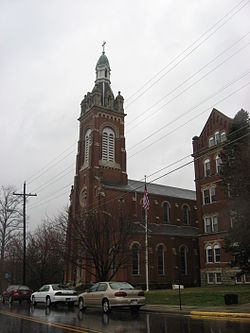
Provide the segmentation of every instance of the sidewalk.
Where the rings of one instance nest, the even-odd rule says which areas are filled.
[[[239,305],[231,305],[219,306],[211,308],[212,307],[207,307],[187,306],[183,305],[181,311],[179,306],[173,305],[151,304],[147,304],[140,309],[140,311],[152,312],[165,313],[182,315],[189,315],[199,317],[214,317],[227,318],[250,319],[250,303]]]

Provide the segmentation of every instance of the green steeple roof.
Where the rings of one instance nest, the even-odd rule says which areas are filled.
[[[103,65],[108,65],[110,68],[108,59],[104,52],[103,53],[100,57],[98,61],[96,66]]]

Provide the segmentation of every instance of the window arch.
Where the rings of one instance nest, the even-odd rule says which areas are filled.
[[[84,161],[87,165],[89,162],[89,150],[91,142],[91,131],[89,128],[86,132],[85,137],[84,153]]]
[[[162,244],[160,244],[159,246],[158,244],[157,251],[157,271],[159,275],[164,275],[165,270],[164,263],[164,248]]]
[[[217,244],[215,245],[214,246],[214,261],[215,263],[219,263],[221,261],[220,257],[221,255],[220,250],[220,246],[221,245]]]
[[[206,159],[204,162],[204,175],[205,177],[209,177],[211,174],[211,166],[210,159]]]
[[[102,160],[105,161],[114,162],[115,160],[115,134],[113,130],[111,128],[107,127],[103,129],[102,136]]]
[[[221,170],[222,160],[221,158],[218,154],[215,159],[216,165],[216,173],[220,173]]]
[[[132,252],[132,274],[135,275],[139,275],[140,271],[139,269],[140,257],[140,248],[138,243],[134,243],[131,248]]]
[[[213,261],[213,250],[211,245],[208,245],[206,248],[206,262],[208,263],[212,263]]]
[[[225,142],[227,140],[226,133],[224,130],[222,133],[221,131],[220,139],[221,137],[221,142]]]
[[[163,223],[169,223],[170,221],[170,206],[168,202],[164,202],[163,205]]]
[[[190,222],[189,210],[189,206],[186,204],[184,205],[183,206],[183,223],[185,224],[189,224]]]
[[[185,275],[187,275],[187,249],[185,245],[182,245],[179,250],[180,252],[180,265],[181,273]]]

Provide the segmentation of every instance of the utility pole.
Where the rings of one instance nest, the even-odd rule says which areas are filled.
[[[37,196],[37,194],[30,194],[32,193],[26,194],[26,181],[24,181],[23,189],[23,193],[17,193],[13,192],[13,195],[22,196],[23,198],[23,283],[25,286],[26,282],[26,198],[32,196]]]

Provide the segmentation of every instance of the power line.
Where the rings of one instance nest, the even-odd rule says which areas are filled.
[[[194,45],[210,31],[215,27],[224,19],[234,11],[237,7],[242,6],[235,12],[220,26],[201,43],[197,46],[199,46],[205,41],[221,27],[232,17],[235,15],[248,4],[249,0],[245,3],[246,4],[241,5],[246,1],[244,0],[240,2],[235,6],[225,15],[210,28],[204,33],[194,42],[183,51],[179,54],[166,66],[151,79],[148,81],[146,83],[143,87],[148,83],[154,78],[157,76],[177,59],[185,52],[191,48]],[[54,159],[46,164],[45,166],[29,178],[28,179],[28,180],[30,184],[44,174],[50,169],[59,163],[72,153],[76,150],[72,151],[58,162],[53,164],[50,166],[51,163],[58,158],[64,154],[67,150],[71,148],[74,144],[73,144]],[[127,100],[131,99],[131,95]],[[188,54],[188,55],[192,53],[194,50]],[[139,91],[142,89],[140,87]],[[135,95],[138,91],[137,92],[132,95]]]
[[[157,83],[175,68],[184,60],[190,55],[201,45],[223,26],[235,15],[249,3],[249,0],[243,5],[234,13],[223,23],[211,33],[188,53],[182,58],[165,73],[158,79],[154,82],[139,95],[130,102],[126,107],[127,108],[139,98],[142,96]],[[226,17],[244,2],[244,0],[243,0],[234,7],[215,24],[204,33],[194,42],[172,60],[159,72],[155,75],[134,94],[127,99],[128,100],[130,99],[139,92],[149,83],[156,77],[172,64],[176,60],[193,46],[208,33],[215,27]]]
[[[149,115],[149,117],[144,118],[146,113],[151,110],[151,109],[157,105],[167,97],[169,96],[199,73],[205,68],[228,51],[237,44],[248,35],[249,35],[249,32],[246,34],[219,54],[193,74],[183,81],[168,93],[161,98],[155,103],[149,107],[141,114],[136,117],[126,125],[129,127],[130,124],[133,124],[134,126],[129,130],[126,132],[128,132],[138,125],[134,125],[134,121],[142,117],[145,119],[140,122],[140,124],[142,123],[147,119],[153,116],[157,113],[165,106],[185,92],[199,82],[208,75],[221,66],[227,61],[229,60],[238,53],[248,46],[250,43],[248,43],[229,57],[225,59],[219,64],[212,69],[201,77],[201,78],[197,80],[186,88],[176,96],[158,109],[152,114]]]
[[[171,134],[175,132],[179,129],[183,127],[189,123],[193,120],[200,116],[209,110],[210,110],[214,107],[211,106],[210,107],[204,110],[187,121],[174,129],[158,139],[140,150],[139,150],[127,158],[129,159],[140,153],[153,145]],[[245,84],[231,93],[222,99],[216,102],[215,104],[221,103],[230,97],[246,87],[250,84],[250,82],[248,82]]]
[[[182,113],[182,114],[175,118],[171,121],[157,129],[149,135],[143,139],[138,142],[128,149],[130,151],[153,136],[157,134],[164,129],[169,126],[176,122],[178,120],[182,118],[194,110],[205,102],[214,97],[220,93],[233,84],[240,80],[246,76],[250,73],[250,70],[248,70],[248,71],[239,75],[235,80],[231,81],[221,88],[214,93],[208,96],[208,97],[189,109]]]

